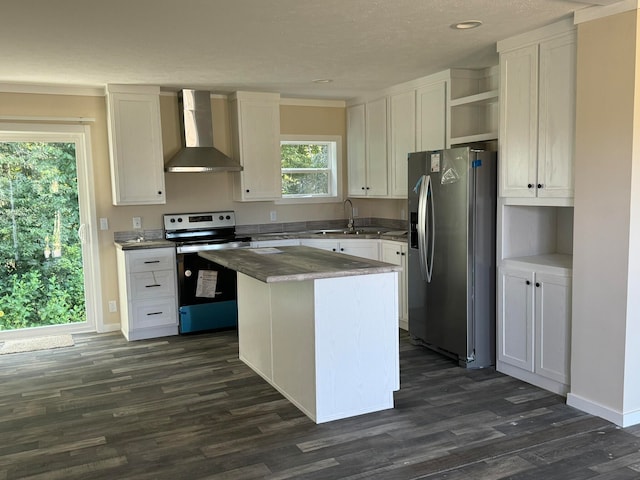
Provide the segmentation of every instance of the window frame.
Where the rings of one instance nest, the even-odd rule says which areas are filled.
[[[305,170],[309,172],[329,171],[330,176],[329,195],[299,195],[283,196],[274,203],[281,204],[320,203],[336,203],[342,201],[342,173],[343,169],[342,158],[342,137],[338,135],[281,135],[280,140],[280,145],[288,143],[293,144],[331,144],[335,145],[335,154],[330,160],[331,166],[327,169],[283,169],[280,165],[280,176],[286,170],[292,170],[303,174]]]

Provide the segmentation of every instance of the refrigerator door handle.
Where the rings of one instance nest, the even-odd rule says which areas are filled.
[[[434,197],[432,187],[431,177],[429,176],[427,195],[426,194],[427,202],[427,207],[430,203],[429,221],[426,226],[428,234],[425,239],[425,248],[430,244],[430,252],[427,273],[427,280],[430,284],[432,278],[434,258],[435,237],[435,212]]]
[[[427,227],[428,203],[427,198],[430,187],[431,177],[423,174],[420,181],[420,187],[418,201],[418,219],[417,224],[418,246],[420,265],[420,269],[422,276],[425,281],[430,282],[430,275],[427,266],[428,261],[427,256]]]

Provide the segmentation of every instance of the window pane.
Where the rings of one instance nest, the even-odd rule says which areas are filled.
[[[282,177],[282,189],[283,195],[329,195],[329,172],[325,172],[303,173],[285,173]]]
[[[327,168],[329,165],[329,149],[327,144],[281,144],[281,150],[282,168]]]

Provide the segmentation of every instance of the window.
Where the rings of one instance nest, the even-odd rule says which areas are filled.
[[[313,136],[289,136],[281,140],[282,198],[292,200],[312,199],[319,200],[338,199],[341,143],[339,137]]]

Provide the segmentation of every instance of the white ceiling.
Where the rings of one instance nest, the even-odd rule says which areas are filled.
[[[2,2],[0,37],[0,83],[100,86],[110,83],[159,85],[168,90],[187,87],[222,92],[240,90],[273,91],[292,97],[345,99],[407,81],[452,67],[482,67],[497,64],[495,41],[560,20],[589,3],[609,3],[613,1],[527,0],[107,0],[13,0]],[[466,20],[483,20],[484,26],[473,30],[455,31],[449,25]],[[312,79],[331,78],[331,83],[315,84]]]

